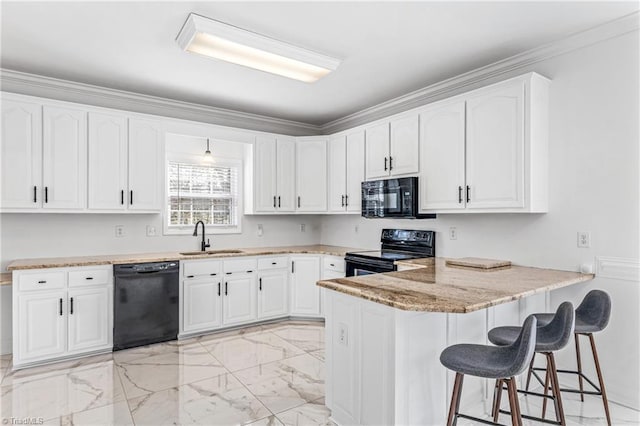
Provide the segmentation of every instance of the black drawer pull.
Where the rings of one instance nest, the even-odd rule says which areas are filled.
[[[218,274],[216,273],[211,273],[210,276],[215,276]]]
[[[226,275],[230,275],[233,273],[231,272],[226,272]]]
[[[270,264],[274,265],[277,265],[277,262],[273,262]]]
[[[43,284],[47,282],[46,280],[42,280],[38,281],[39,284]]]
[[[245,272],[250,273],[254,272],[252,271],[254,270],[248,270]]]
[[[187,278],[194,278],[194,275],[188,275]]]
[[[330,266],[335,267],[335,264],[331,263]]]
[[[93,277],[87,277],[84,279],[89,280],[93,280]]]

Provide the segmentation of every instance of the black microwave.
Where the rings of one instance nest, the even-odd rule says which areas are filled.
[[[418,192],[418,177],[401,178],[362,182],[361,186],[362,200],[362,216],[366,218],[406,218],[410,219],[423,218],[435,218],[436,214],[418,214]]]

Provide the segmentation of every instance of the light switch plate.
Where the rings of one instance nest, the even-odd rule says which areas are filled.
[[[577,246],[580,248],[589,248],[591,245],[591,237],[590,232],[584,231],[579,231],[577,234]]]
[[[147,237],[153,237],[157,236],[156,227],[152,225],[147,225],[146,228],[146,233]]]

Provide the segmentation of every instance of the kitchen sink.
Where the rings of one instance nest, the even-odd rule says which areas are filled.
[[[230,249],[228,250],[209,250],[204,252],[202,251],[182,252],[178,254],[188,256],[203,255],[207,255],[228,254],[236,254],[243,253],[243,251],[241,250]]]

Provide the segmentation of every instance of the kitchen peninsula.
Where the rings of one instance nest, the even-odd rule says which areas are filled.
[[[441,424],[446,418],[448,400],[451,391],[452,379],[439,361],[440,352],[447,346],[458,343],[486,343],[487,330],[497,325],[520,324],[529,313],[549,311],[548,291],[591,280],[595,275],[547,269],[513,266],[488,270],[447,266],[443,257],[399,262],[399,272],[318,281],[318,285],[329,290],[326,295],[326,405],[332,410],[332,420],[338,424]],[[489,395],[487,380],[470,378],[465,385],[465,404],[483,404]]]

